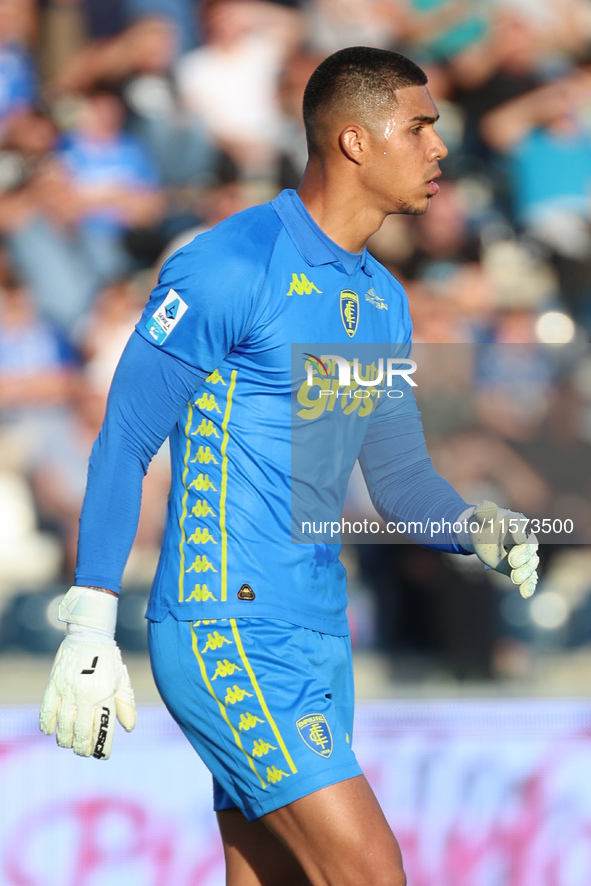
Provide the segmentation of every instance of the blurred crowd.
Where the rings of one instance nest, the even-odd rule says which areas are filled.
[[[304,85],[324,56],[346,45],[372,45],[404,51],[425,68],[441,117],[437,126],[449,149],[439,194],[423,218],[389,217],[370,243],[372,251],[407,286],[416,343],[444,347],[450,373],[439,372],[440,358],[426,352],[421,401],[435,464],[471,500],[489,496],[516,510],[574,520],[572,545],[546,546],[539,610],[509,601],[488,575],[475,572],[464,560],[404,545],[351,547],[352,617],[358,644],[426,652],[458,674],[518,673],[531,644],[591,644],[590,555],[591,521],[591,362],[586,345],[591,327],[591,0],[0,0],[0,621],[0,650],[16,638],[6,626],[17,600],[62,589],[71,582],[88,453],[101,423],[110,377],[165,257],[200,231],[242,208],[273,198],[283,187],[297,187],[307,157],[300,110]],[[168,473],[166,452],[160,452],[147,473],[139,531],[124,581],[145,590],[153,572],[163,525]]]

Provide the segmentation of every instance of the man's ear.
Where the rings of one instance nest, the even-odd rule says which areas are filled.
[[[342,153],[350,160],[358,165],[363,164],[368,152],[368,134],[366,129],[358,123],[352,123],[346,125],[339,134],[339,146]]]

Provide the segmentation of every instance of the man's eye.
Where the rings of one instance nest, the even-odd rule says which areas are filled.
[[[415,134],[417,134],[421,132],[424,126],[420,125],[419,126],[413,127],[411,131],[412,132]]]

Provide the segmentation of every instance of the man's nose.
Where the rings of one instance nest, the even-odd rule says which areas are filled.
[[[444,159],[448,154],[448,150],[445,144],[439,135],[434,131],[434,140],[429,149],[428,159],[431,161]]]

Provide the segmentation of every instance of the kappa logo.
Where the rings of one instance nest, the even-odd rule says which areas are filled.
[[[303,716],[296,721],[296,726],[301,737],[307,746],[316,753],[322,757],[327,758],[331,756],[333,748],[333,740],[329,725],[324,715],[319,713],[314,713]]]
[[[365,300],[367,301],[379,309],[383,309],[388,310],[388,306],[387,302],[383,298],[378,295],[372,287],[365,294]]]
[[[342,322],[345,330],[349,338],[353,338],[357,330],[359,318],[359,297],[356,292],[349,290],[342,290],[340,294],[340,313]]]
[[[292,296],[294,293],[298,295],[308,295],[314,292],[322,295],[322,291],[317,288],[303,273],[298,276],[296,273],[293,273],[289,289],[286,294],[288,296]]]
[[[280,781],[284,778],[289,777],[289,774],[284,771],[279,769],[275,766],[267,767],[267,784],[275,784]]]
[[[188,309],[188,305],[183,300],[174,289],[170,289],[161,305],[156,310],[144,325],[149,334],[159,345],[163,343]]]

